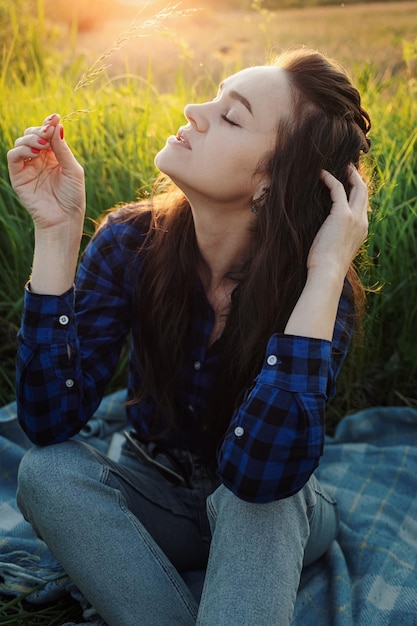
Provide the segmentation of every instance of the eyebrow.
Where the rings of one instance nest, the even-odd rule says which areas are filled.
[[[252,108],[249,101],[248,101],[246,97],[245,97],[237,91],[236,90],[232,90],[229,94],[230,97],[238,101],[245,106],[245,107],[253,116]],[[223,89],[224,81],[220,83],[219,88],[220,92]]]

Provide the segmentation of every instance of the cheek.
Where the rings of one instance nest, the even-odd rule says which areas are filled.
[[[229,173],[228,176],[234,176],[236,180],[239,180],[243,188],[251,189],[257,176],[259,169],[261,157],[255,153],[251,153],[250,149],[245,149],[240,152],[231,163],[231,167],[225,167]]]
[[[225,143],[221,150],[217,149],[217,159],[219,166],[222,165],[229,170],[234,170],[238,173],[241,172],[245,172],[245,174],[255,171],[258,165],[260,152],[257,146],[252,142],[247,142],[249,141],[233,145]]]

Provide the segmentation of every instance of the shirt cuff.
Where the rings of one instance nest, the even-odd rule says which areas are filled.
[[[256,383],[271,385],[290,392],[307,393],[326,393],[331,355],[331,342],[326,340],[282,334],[275,334],[269,340],[262,369]]]
[[[23,340],[31,343],[44,344],[67,342],[72,334],[71,329],[73,329],[75,324],[74,301],[74,287],[71,287],[68,291],[63,294],[58,296],[32,293],[27,283],[25,290],[24,299],[24,307],[20,332],[20,335]]]

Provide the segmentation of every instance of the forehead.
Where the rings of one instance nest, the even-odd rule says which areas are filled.
[[[291,98],[291,94],[286,71],[280,67],[274,66],[257,66],[255,67],[247,68],[231,76],[224,81],[222,85],[223,90],[237,91],[249,101],[254,114],[267,115],[271,115],[274,111],[280,113],[280,117],[286,113],[290,114]]]

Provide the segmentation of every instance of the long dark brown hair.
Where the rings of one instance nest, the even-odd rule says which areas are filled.
[[[276,64],[286,70],[292,96],[293,113],[289,121],[279,124],[276,137],[276,148],[259,167],[269,172],[270,188],[254,219],[251,258],[232,278],[238,282],[221,340],[221,360],[210,403],[201,419],[208,429],[204,443],[211,454],[227,427],[234,409],[260,369],[268,339],[273,333],[282,332],[305,284],[307,256],[316,233],[329,213],[331,206],[329,192],[320,179],[321,169],[327,169],[343,183],[348,194],[347,167],[351,163],[359,167],[361,154],[368,151],[370,143],[367,135],[371,125],[369,116],[362,106],[359,93],[341,68],[318,52],[302,48],[286,52],[277,59]],[[175,390],[187,350],[191,317],[191,300],[200,259],[190,207],[182,192],[173,197],[168,195],[153,198],[148,236],[140,252],[144,257],[144,267],[137,289],[137,306],[133,334],[143,383],[134,402],[152,393],[157,402],[156,425],[160,419],[160,436],[181,425],[175,401]],[[348,276],[348,293],[358,314],[363,297],[361,284],[352,264]],[[131,216],[138,218],[138,208],[132,207]]]

